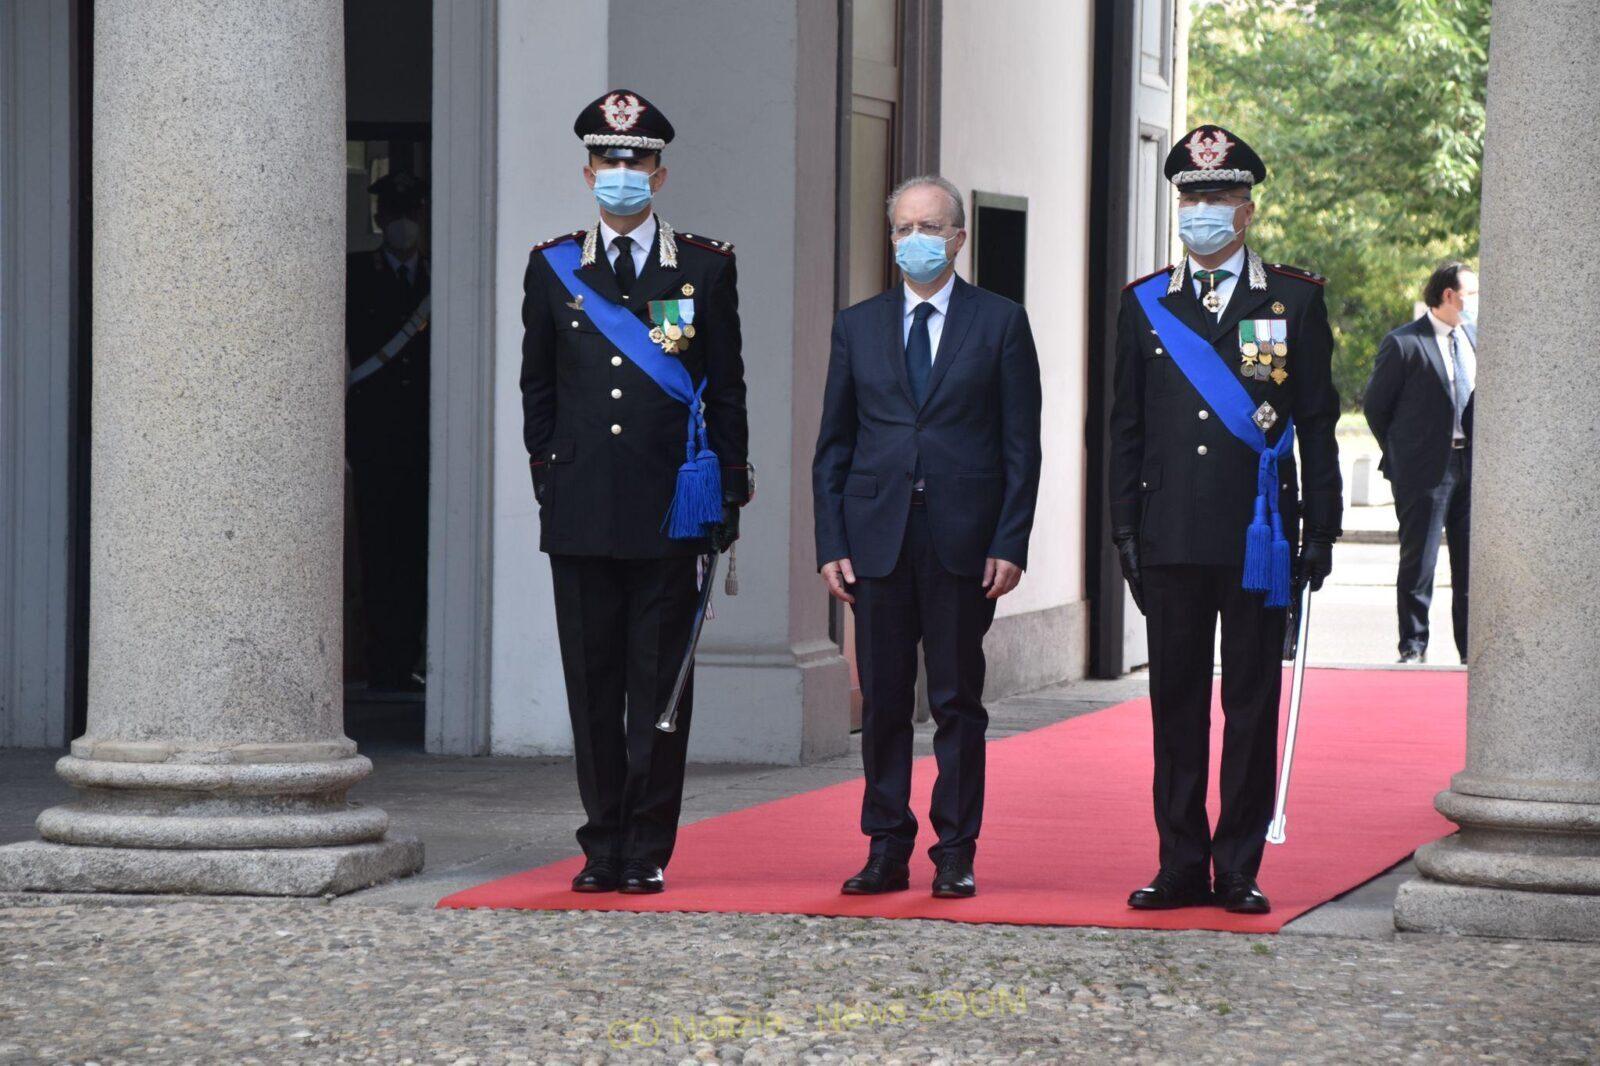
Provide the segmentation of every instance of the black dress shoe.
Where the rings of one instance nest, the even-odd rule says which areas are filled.
[[[1260,890],[1253,878],[1241,875],[1220,875],[1216,882],[1217,901],[1229,912],[1244,914],[1265,914],[1271,911],[1270,902]]]
[[[1127,902],[1131,908],[1143,910],[1160,910],[1209,905],[1214,901],[1206,875],[1186,875],[1173,871],[1162,869],[1152,883],[1132,893]]]
[[[1423,649],[1412,647],[1408,647],[1401,650],[1398,662],[1401,664],[1426,664],[1426,653]]]
[[[907,863],[881,855],[871,855],[862,870],[844,882],[841,892],[848,895],[871,895],[909,889],[909,872]]]
[[[640,861],[631,861],[625,864],[618,887],[619,891],[626,894],[650,894],[659,893],[664,890],[664,873],[662,868],[651,863]]]
[[[939,860],[932,886],[932,896],[936,898],[967,898],[975,895],[976,888],[971,859],[956,857],[947,857]]]
[[[618,867],[614,861],[609,859],[590,859],[572,881],[572,891],[583,893],[609,892],[617,889],[619,881]]]

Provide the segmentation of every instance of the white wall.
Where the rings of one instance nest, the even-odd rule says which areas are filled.
[[[1017,591],[1000,601],[999,617],[1059,607],[1084,600],[1084,486],[1086,458],[1083,441],[1086,400],[1088,227],[1092,88],[1092,8],[1088,0],[1009,0],[1001,6],[985,0],[944,0],[941,171],[969,196],[973,190],[1028,197],[1026,303],[1040,358],[1044,396],[1043,475],[1028,571]],[[970,256],[964,251],[958,270],[970,278]]]
[[[492,751],[502,754],[569,754],[571,738],[557,642],[548,561],[538,549],[538,524],[522,430],[519,379],[522,331],[520,316],[522,279],[533,244],[592,223],[594,200],[581,179],[582,148],[570,129],[575,114],[606,89],[608,4],[601,2],[576,4],[555,0],[511,0],[499,4],[498,157],[496,200],[497,279],[495,354],[494,600],[491,695]]]

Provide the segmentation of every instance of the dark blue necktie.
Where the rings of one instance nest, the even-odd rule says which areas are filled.
[[[906,342],[905,353],[907,373],[914,401],[920,406],[925,398],[931,370],[932,354],[928,320],[935,308],[930,302],[921,302],[914,308],[912,325]]]

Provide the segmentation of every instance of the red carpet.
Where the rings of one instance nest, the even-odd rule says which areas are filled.
[[[664,895],[577,895],[566,887],[582,861],[572,858],[453,894],[439,907],[739,912],[942,919],[978,922],[1268,932],[1405,859],[1416,847],[1454,828],[1430,804],[1464,760],[1466,673],[1316,670],[1308,671],[1284,846],[1268,846],[1260,883],[1275,905],[1271,915],[1245,918],[1212,908],[1137,913],[1126,908],[1126,895],[1155,873],[1157,853],[1150,801],[1151,727],[1147,700],[1139,700],[994,742],[989,747],[986,808],[976,867],[980,894],[968,900],[934,900],[926,893],[933,869],[922,850],[933,841],[925,814],[935,769],[931,757],[916,762],[913,801],[923,833],[912,867],[912,890],[881,897],[842,897],[837,887],[865,858],[866,842],[857,829],[862,783],[853,780],[684,826]],[[1213,753],[1220,747],[1221,707],[1213,714]]]

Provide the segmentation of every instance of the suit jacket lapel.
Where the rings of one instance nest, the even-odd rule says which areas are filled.
[[[880,297],[882,321],[883,350],[891,364],[891,368],[909,404],[915,409],[916,405],[911,389],[905,363],[903,320],[904,316],[903,297],[903,287],[897,286]]]
[[[1422,344],[1424,353],[1447,396],[1451,396],[1453,401],[1453,391],[1449,376],[1431,319],[1425,314],[1416,321],[1416,328]]]
[[[924,407],[932,398],[951,365],[959,354],[972,320],[971,300],[974,288],[957,276],[946,312],[946,316],[923,404]]]
[[[1159,297],[1159,302],[1185,325],[1202,337],[1210,338],[1212,325],[1211,317],[1193,294],[1192,281],[1185,279],[1183,286],[1178,292]]]

